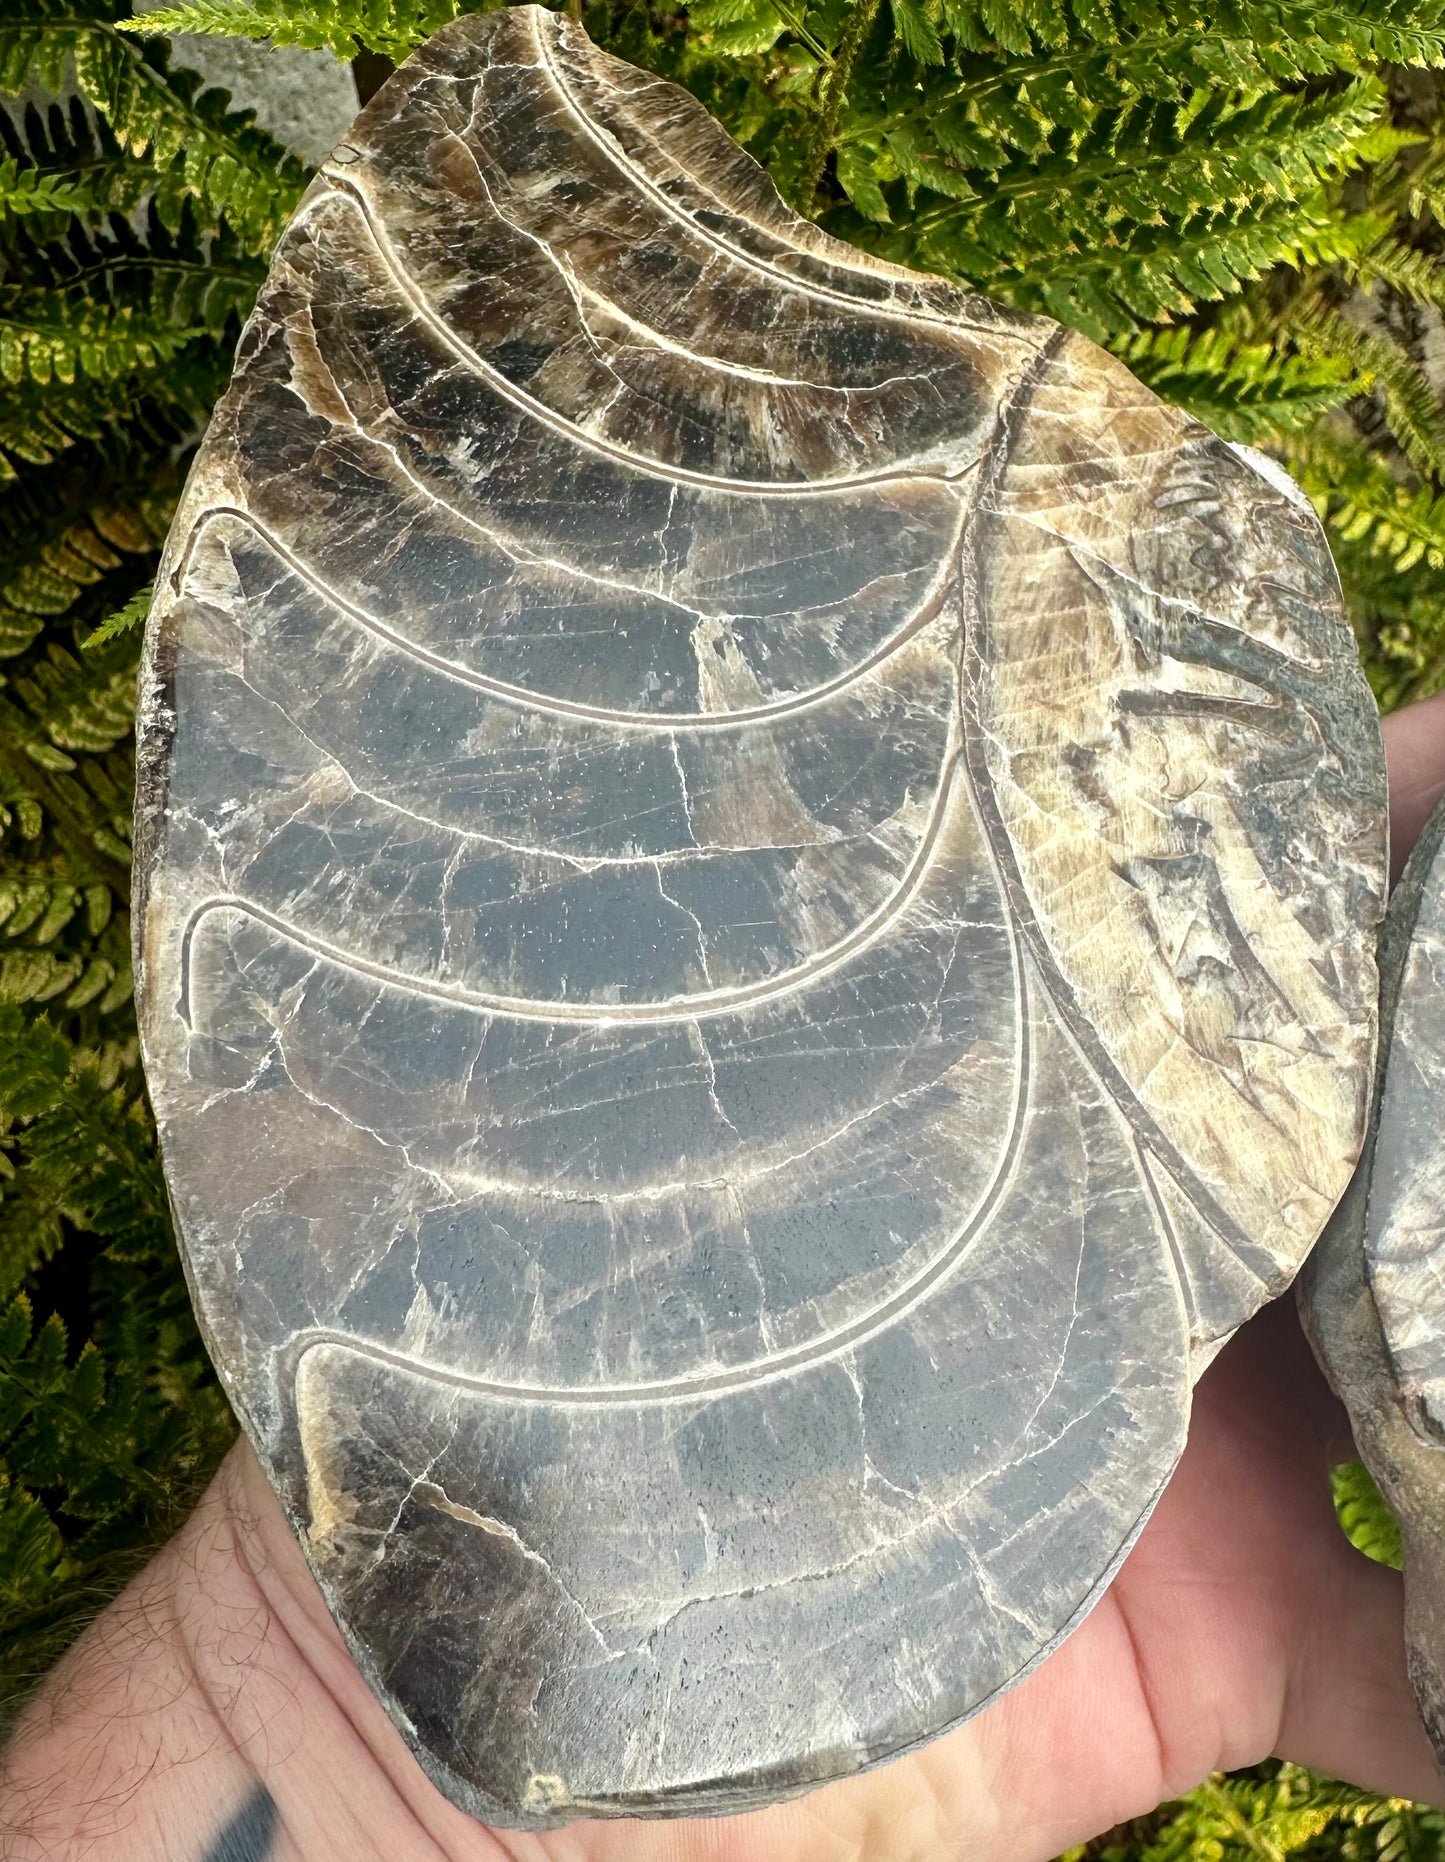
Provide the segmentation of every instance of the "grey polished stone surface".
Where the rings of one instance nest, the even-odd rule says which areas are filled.
[[[1302,1311],[1322,1366],[1348,1407],[1359,1450],[1399,1520],[1405,1557],[1406,1643],[1412,1681],[1439,1760],[1445,1766],[1445,850],[1444,801],[1430,818],[1392,899],[1381,943],[1381,1059],[1365,1157],[1300,1284]]]
[[[1291,1279],[1349,1176],[1364,1128],[1385,844],[1380,740],[1319,526],[1296,492],[1158,401],[1086,340],[849,251],[788,214],[759,170],[680,91],[598,54],[569,20],[526,8],[451,25],[386,85],[311,189],[282,244],[176,519],[142,673],[138,959],[148,1068],[193,1289],[215,1359],[363,1670],[441,1788],[479,1815],[521,1824],[595,1812],[736,1809],[891,1755],[963,1718],[1020,1677],[1097,1599],[1181,1451],[1193,1378],[1233,1327]]]

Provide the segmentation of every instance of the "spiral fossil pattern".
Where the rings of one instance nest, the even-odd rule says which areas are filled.
[[[1317,521],[1291,488],[1158,401],[1084,339],[854,253],[799,220],[685,93],[599,53],[570,20],[525,6],[450,25],[388,83],[314,182],[281,245],[174,522],[143,665],[137,952],[146,1057],[189,1273],[211,1350],[363,1670],[441,1788],[493,1821],[743,1807],[890,1755],[977,1710],[1065,1634],[1102,1590],[1180,1452],[1193,1378],[1227,1334],[1293,1275],[1349,1175],[1363,1127],[1384,852],[1381,745]]]

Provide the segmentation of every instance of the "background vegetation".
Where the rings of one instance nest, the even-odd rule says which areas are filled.
[[[306,168],[167,55],[166,31],[228,33],[395,60],[459,10],[455,0],[202,0],[128,24],[126,0],[5,0],[0,34],[0,396],[0,1487],[0,1698],[13,1699],[181,1516],[228,1443],[233,1426],[205,1366],[173,1247],[138,1062],[130,993],[127,925],[133,675],[148,580],[194,441],[225,382],[237,333]],[[1445,0],[695,0],[687,7],[602,0],[582,10],[594,39],[689,86],[770,171],[790,201],[857,245],[1057,316],[1110,346],[1163,395],[1287,463],[1329,524],[1368,674],[1387,708],[1445,684]],[[1078,1854],[1124,1862],[1294,1857],[1445,1858],[1445,1819],[1275,1766],[1223,1780]],[[1390,1523],[1358,1470],[1340,1475],[1341,1515],[1358,1540],[1391,1557]]]

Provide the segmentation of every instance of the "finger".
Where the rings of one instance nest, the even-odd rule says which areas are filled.
[[[1445,1794],[1406,1674],[1402,1588],[1398,1575],[1355,1552],[1341,1535],[1329,1582],[1320,1586],[1291,1664],[1275,1749],[1278,1755],[1375,1792],[1440,1804]]]
[[[1445,790],[1445,692],[1391,715],[1383,722],[1390,794],[1392,878],[1396,878],[1430,813]]]
[[[1352,1549],[1337,1522],[1328,1482],[1336,1415],[1288,1299],[1268,1309],[1236,1338],[1200,1385],[1188,1447],[1177,1474],[1113,1590],[1135,1633],[1144,1688],[1155,1705],[1165,1771],[1175,1792],[1211,1771],[1253,1763],[1272,1752],[1386,1794],[1439,1800],[1442,1785],[1416,1712],[1405,1668],[1400,1578]]]

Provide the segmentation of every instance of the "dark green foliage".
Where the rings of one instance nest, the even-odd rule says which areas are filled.
[[[1235,334],[1223,323],[1200,329],[1181,323],[1142,330],[1115,345],[1118,355],[1163,398],[1188,406],[1217,433],[1253,446],[1310,429],[1319,414],[1336,407],[1352,387],[1352,372],[1346,359],[1329,353],[1307,356]]]
[[[231,1437],[229,1413],[194,1352],[189,1312],[161,1273],[158,1252],[131,1238],[137,1249],[125,1267],[95,1281],[109,1319],[77,1355],[61,1318],[53,1313],[37,1327],[30,1300],[21,1294],[0,1316],[0,1615],[5,1628],[3,1675],[8,1693],[42,1673],[104,1598],[179,1524],[197,1485]],[[75,1187],[94,1196],[66,1214],[92,1213],[130,1228],[126,1158],[99,1172],[69,1160]]]
[[[116,30],[117,8],[103,0],[15,0],[0,18],[0,92],[20,94],[31,80],[50,93],[60,91],[69,68],[80,96],[103,118],[119,149],[198,201],[208,217],[221,216],[247,250],[263,251],[273,242],[305,179],[301,164],[228,109],[217,93],[200,93],[194,75],[168,71],[163,53]]]
[[[1352,1462],[1337,1467],[1332,1474],[1333,1497],[1342,1528],[1355,1548],[1377,1561],[1399,1569],[1403,1563],[1399,1526],[1362,1463]]]
[[[115,7],[24,2],[0,16],[0,89],[56,87],[69,53],[79,94],[0,113],[0,659],[7,661],[0,696],[0,1699],[12,1698],[176,1523],[233,1433],[229,1415],[206,1366],[177,1265],[140,1070],[130,999],[129,880],[135,632],[100,626],[118,608],[134,620],[184,472],[185,454],[225,382],[241,320],[265,271],[265,254],[305,179],[301,168],[244,119],[113,26]]]
[[[174,1254],[154,1137],[143,1093],[130,1001],[128,874],[134,638],[83,654],[79,644],[127,580],[149,563],[169,491],[168,468],[152,457],[156,522],[109,523],[113,543],[88,524],[75,480],[55,482],[78,502],[54,515],[61,546],[35,540],[29,567],[39,561],[49,608],[39,636],[13,658],[0,704],[0,1162],[0,1697],[43,1669],[93,1608],[171,1530],[231,1436],[230,1418],[205,1365]],[[82,574],[67,562],[66,538],[89,538]]]
[[[481,10],[458,7],[454,0],[338,0],[335,5],[289,4],[289,0],[192,0],[185,6],[154,11],[128,22],[128,31],[158,37],[177,31],[269,39],[276,43],[330,49],[345,59],[363,47],[384,56],[400,59],[461,11]]]
[[[0,1706],[11,1701],[183,1514],[230,1438],[232,1426],[198,1342],[173,1244],[137,1057],[129,972],[130,723],[139,625],[188,452],[226,380],[238,329],[306,173],[248,119],[167,60],[165,32],[229,33],[399,59],[471,0],[203,0],[130,22],[121,0],[6,0],[0,11],[0,93],[17,100],[0,117],[0,1077]],[[697,0],[679,6],[599,0],[582,10],[591,35],[622,56],[685,84],[770,171],[787,198],[843,239],[1072,323],[1112,347],[1162,395],[1289,464],[1330,524],[1367,667],[1385,706],[1445,685],[1445,0]],[[1241,1778],[1212,1780],[1184,1800],[1077,1853],[1120,1862],[1224,1862],[1242,1858],[1445,1859],[1445,1820],[1271,1764]],[[1398,1559],[1398,1535],[1361,1469],[1335,1480],[1341,1522],[1364,1551]]]
[[[0,142],[9,150],[0,174],[25,201],[23,212],[0,216],[0,487],[23,464],[46,465],[78,440],[105,441],[109,451],[140,436],[170,452],[179,436],[203,420],[226,378],[230,340],[264,273],[264,263],[244,251],[236,235],[187,186],[182,175],[166,170],[158,187],[146,189],[147,164],[122,151],[107,124],[72,98],[69,108],[29,109],[19,121],[0,114]],[[81,204],[66,215],[34,207],[36,200],[55,199],[61,187]]]
[[[1243,1776],[1212,1778],[1181,1802],[1073,1852],[1063,1862],[1328,1862],[1438,1862],[1445,1853],[1445,1814],[1399,1800],[1374,1798],[1355,1788],[1326,1781],[1296,1766],[1272,1761]]]
[[[154,595],[154,582],[148,582],[130,596],[126,602],[107,617],[84,641],[85,649],[90,652],[143,626]]]

